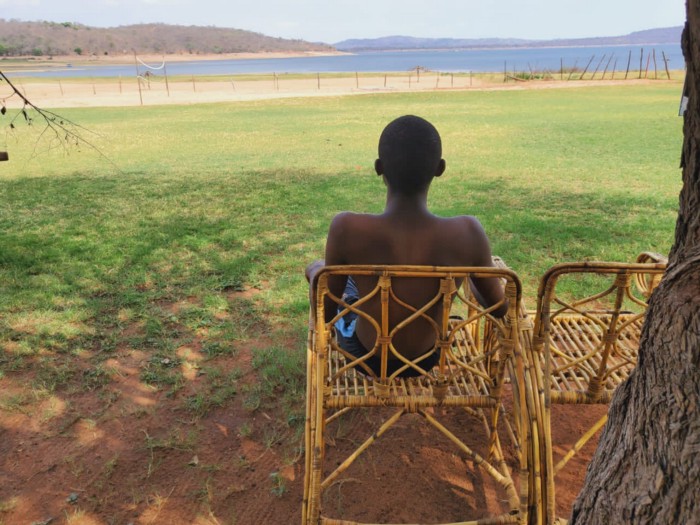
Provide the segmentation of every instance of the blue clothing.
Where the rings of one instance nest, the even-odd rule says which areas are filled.
[[[355,327],[357,319],[357,314],[354,312],[350,312],[338,320],[335,325],[336,330],[345,337],[349,338],[353,336],[355,332]],[[348,277],[342,299],[347,303],[351,305],[359,299],[359,292],[353,277]],[[342,310],[339,306],[338,311]]]

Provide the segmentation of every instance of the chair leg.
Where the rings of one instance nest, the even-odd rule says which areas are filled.
[[[320,523],[321,509],[321,499],[323,475],[323,468],[325,456],[325,443],[326,411],[323,405],[324,377],[324,361],[314,356],[314,365],[311,374],[311,402],[310,411],[312,419],[311,423],[310,450],[311,459],[309,460],[311,473],[309,484],[309,498],[307,520],[309,525],[316,525]]]
[[[575,456],[585,445],[605,424],[608,418],[607,414],[606,414],[598,420],[567,452],[563,458],[553,467],[553,477],[555,477],[560,470],[567,464],[569,460]]]
[[[305,462],[304,485],[302,508],[302,525],[309,525],[309,506],[311,491],[311,487],[312,471],[311,473],[313,442],[313,434],[312,429],[315,425],[313,416],[314,398],[313,394],[312,373],[312,351],[311,349],[312,339],[310,338],[307,354],[307,365],[306,376],[307,380],[306,391],[305,441]]]
[[[321,391],[318,384],[322,374],[319,370],[319,362],[314,347],[315,342],[311,336],[309,343],[307,355],[307,382],[306,405],[305,438],[305,463],[304,492],[302,508],[302,525],[318,525],[320,518],[320,487],[322,471],[324,414],[322,407]]]
[[[323,468],[325,457],[325,410],[321,409],[316,411],[318,418],[318,422],[313,437],[311,471],[312,469],[311,489],[309,511],[309,524],[315,525],[320,523],[321,509],[321,500],[323,476]],[[317,399],[317,407],[321,400]]]

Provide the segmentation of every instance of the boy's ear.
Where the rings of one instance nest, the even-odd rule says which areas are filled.
[[[374,165],[375,170],[376,174],[380,176],[383,175],[383,167],[382,163],[380,159],[376,159]]]
[[[444,159],[440,159],[436,172],[434,176],[436,177],[440,177],[444,172],[446,168],[446,163]]]

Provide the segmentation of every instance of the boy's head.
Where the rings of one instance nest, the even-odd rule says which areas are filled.
[[[379,139],[378,153],[379,157],[375,163],[375,169],[379,175],[384,175],[391,189],[397,192],[405,194],[413,194],[427,189],[433,178],[442,174],[445,168],[445,161],[441,158],[442,152],[440,136],[434,126],[424,119],[412,115],[408,115],[397,118],[386,126]]]

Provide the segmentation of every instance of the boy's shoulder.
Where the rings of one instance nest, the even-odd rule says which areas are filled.
[[[377,214],[359,213],[350,211],[344,211],[337,214],[333,219],[333,221],[348,221],[365,220],[374,218],[375,219],[382,216]]]
[[[469,215],[455,215],[457,216],[442,217],[438,217],[443,221],[447,223],[465,225],[480,225],[479,220],[475,216]]]
[[[382,220],[380,215],[358,213],[347,211],[339,213],[331,220],[330,231],[336,231],[344,229],[361,227],[361,226],[370,224]]]
[[[483,231],[483,227],[480,222],[476,217],[469,215],[457,215],[459,216],[443,217],[438,218],[441,226],[446,227],[451,230],[458,230],[464,233],[468,233],[473,232],[478,233]]]

